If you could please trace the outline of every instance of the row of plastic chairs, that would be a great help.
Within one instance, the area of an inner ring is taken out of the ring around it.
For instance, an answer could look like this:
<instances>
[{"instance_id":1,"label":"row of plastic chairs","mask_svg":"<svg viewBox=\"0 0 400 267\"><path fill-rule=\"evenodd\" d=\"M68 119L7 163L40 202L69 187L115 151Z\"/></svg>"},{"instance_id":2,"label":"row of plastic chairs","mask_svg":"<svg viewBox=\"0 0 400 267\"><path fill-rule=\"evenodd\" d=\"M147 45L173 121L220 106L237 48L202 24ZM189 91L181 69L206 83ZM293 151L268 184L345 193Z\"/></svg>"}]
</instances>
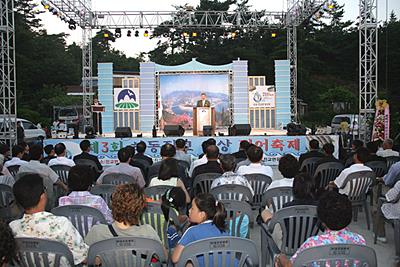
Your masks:
<instances>
[{"instance_id":1,"label":"row of plastic chairs","mask_svg":"<svg viewBox=\"0 0 400 267\"><path fill-rule=\"evenodd\" d=\"M193 266L223 266L254 267L259 266L259 258L256 246L252 240L234 237L219 237L217 238L210 238L194 242L185 247L176 267L185 267L190 261ZM101 261L101 266L117 266L121 267L130 266L167 266L168 260L163 253L163 249L159 243L151 239L135 237L117 237L97 242L89 247L87 262L89 266L95 266L97 256ZM334 244L308 248L301 252L293 263L294 267L310 266L314 264L321 266L332 263L342 266L350 265L369 266L377 266L376 252L370 247L352 244ZM65 244L55 241L33 238L16 238L19 251L20 266L60 266L61 259L65 259L70 266L74 266L73 255ZM154 263L154 259L158 259L158 264ZM50 261L54 261L54 265L49 265Z\"/></svg>"}]
</instances>

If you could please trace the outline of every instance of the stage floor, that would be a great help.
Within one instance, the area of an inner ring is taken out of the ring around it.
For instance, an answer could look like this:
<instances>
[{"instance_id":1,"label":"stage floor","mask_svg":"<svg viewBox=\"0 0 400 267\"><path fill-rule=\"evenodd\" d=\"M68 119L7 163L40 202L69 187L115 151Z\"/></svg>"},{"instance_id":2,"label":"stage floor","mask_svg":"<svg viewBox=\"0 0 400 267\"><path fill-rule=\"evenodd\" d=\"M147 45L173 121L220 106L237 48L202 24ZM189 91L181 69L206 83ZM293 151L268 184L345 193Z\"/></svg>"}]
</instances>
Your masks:
<instances>
[{"instance_id":1,"label":"stage floor","mask_svg":"<svg viewBox=\"0 0 400 267\"><path fill-rule=\"evenodd\" d=\"M286 130L265 129L252 129L250 136L273 136L286 135ZM134 138L138 135L142 134L143 137L152 137L152 132L144 132L134 131L132 135ZM220 133L227 137L228 133L228 129L220 129L215 132L216 136L220 135L218 134ZM107 138L111 138L115 136L115 133L102 133L104 134L100 137ZM192 130L186 130L184 136L190 136L188 137L194 136ZM164 132L162 131L158 131L156 136L160 137L164 136ZM84 138L84 135L81 137Z\"/></svg>"}]
</instances>

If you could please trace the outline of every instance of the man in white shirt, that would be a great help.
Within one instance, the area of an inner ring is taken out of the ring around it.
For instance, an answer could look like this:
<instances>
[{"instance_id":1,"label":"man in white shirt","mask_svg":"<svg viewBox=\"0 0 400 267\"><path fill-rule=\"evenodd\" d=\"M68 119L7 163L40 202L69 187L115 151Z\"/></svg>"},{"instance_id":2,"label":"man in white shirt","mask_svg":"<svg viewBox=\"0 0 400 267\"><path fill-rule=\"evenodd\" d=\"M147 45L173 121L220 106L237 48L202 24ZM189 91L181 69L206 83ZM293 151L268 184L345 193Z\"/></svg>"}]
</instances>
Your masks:
<instances>
[{"instance_id":1,"label":"man in white shirt","mask_svg":"<svg viewBox=\"0 0 400 267\"><path fill-rule=\"evenodd\" d=\"M25 150L25 148L20 145L15 145L12 149L12 159L4 163L4 167L9 168L7 167L18 165L20 166L27 163L26 161L22 160Z\"/></svg>"},{"instance_id":2,"label":"man in white shirt","mask_svg":"<svg viewBox=\"0 0 400 267\"><path fill-rule=\"evenodd\" d=\"M191 155L186 153L186 142L184 139L180 138L175 141L176 153L174 157L175 159L187 162L189 165L190 167L191 161Z\"/></svg>"},{"instance_id":3,"label":"man in white shirt","mask_svg":"<svg viewBox=\"0 0 400 267\"><path fill-rule=\"evenodd\" d=\"M376 154L378 156L382 157L399 156L399 152L392 150L393 146L393 140L389 138L385 140L382 146L383 146L383 150L379 150Z\"/></svg>"},{"instance_id":4,"label":"man in white shirt","mask_svg":"<svg viewBox=\"0 0 400 267\"><path fill-rule=\"evenodd\" d=\"M48 166L59 165L66 165L71 167L75 166L75 164L73 160L67 158L66 155L66 146L62 143L58 143L55 147L54 149L56 154L57 154L57 158L51 159L48 164Z\"/></svg>"},{"instance_id":5,"label":"man in white shirt","mask_svg":"<svg viewBox=\"0 0 400 267\"><path fill-rule=\"evenodd\" d=\"M10 225L15 237L27 237L47 239L61 242L68 246L73 255L75 265L79 265L86 260L88 248L79 232L67 218L62 216L56 216L44 210L47 202L47 197L46 188L43 183L43 179L37 174L30 174L21 179L17 180L13 188L13 192L16 200L24 209L24 216L20 219L11 222ZM54 265L54 257L49 257L50 265ZM70 266L62 260L60 266Z\"/></svg>"},{"instance_id":6,"label":"man in white shirt","mask_svg":"<svg viewBox=\"0 0 400 267\"><path fill-rule=\"evenodd\" d=\"M248 187L253 195L254 195L254 191L246 177L242 175L238 174L236 174L233 172L235 168L236 163L235 162L235 158L233 155L227 154L229 155L221 155L220 158L220 165L224 172L221 176L217 178L212 182L211 187L212 188L222 185L227 184L233 184L242 185Z\"/></svg>"},{"instance_id":7,"label":"man in white shirt","mask_svg":"<svg viewBox=\"0 0 400 267\"><path fill-rule=\"evenodd\" d=\"M266 175L272 178L273 176L273 172L271 167L262 165L261 163L264 154L262 149L260 147L253 145L255 146L250 146L250 147L247 151L247 156L251 163L247 166L242 166L238 169L237 173L241 175L252 174L253 174L257 173Z\"/></svg>"},{"instance_id":8,"label":"man in white shirt","mask_svg":"<svg viewBox=\"0 0 400 267\"><path fill-rule=\"evenodd\" d=\"M282 179L274 180L270 185L267 190L269 190L273 188L282 187L292 187L293 185L294 176L296 176L299 172L300 166L298 161L294 156L290 154L287 154L280 158L278 168L281 174L284 178Z\"/></svg>"},{"instance_id":9,"label":"man in white shirt","mask_svg":"<svg viewBox=\"0 0 400 267\"><path fill-rule=\"evenodd\" d=\"M189 177L192 177L193 171L197 166L205 164L209 161L208 160L206 156L207 147L211 145L216 145L216 143L215 139L211 138L202 143L203 156L202 157L198 159L193 161L189 170Z\"/></svg>"},{"instance_id":10,"label":"man in white shirt","mask_svg":"<svg viewBox=\"0 0 400 267\"><path fill-rule=\"evenodd\" d=\"M369 154L368 150L366 148L362 147L358 149L357 149L355 154L353 156L353 160L354 164L347 168L342 171L339 175L334 181L330 182L329 186L334 187L341 188L344 183L348 175L360 171L372 171L372 169L364 165L364 163L368 160ZM339 189L339 193L348 195L350 191L350 186L348 183L343 189Z\"/></svg>"},{"instance_id":11,"label":"man in white shirt","mask_svg":"<svg viewBox=\"0 0 400 267\"><path fill-rule=\"evenodd\" d=\"M105 169L103 173L100 176L97 181L97 184L101 184L103 183L103 179L105 175L113 173L120 173L128 175L134 178L135 181L142 189L145 185L145 181L141 171L139 168L131 166L129 163L131 159L131 154L128 150L127 148L121 148L118 152L118 158L120 162L119 164Z\"/></svg>"}]
</instances>

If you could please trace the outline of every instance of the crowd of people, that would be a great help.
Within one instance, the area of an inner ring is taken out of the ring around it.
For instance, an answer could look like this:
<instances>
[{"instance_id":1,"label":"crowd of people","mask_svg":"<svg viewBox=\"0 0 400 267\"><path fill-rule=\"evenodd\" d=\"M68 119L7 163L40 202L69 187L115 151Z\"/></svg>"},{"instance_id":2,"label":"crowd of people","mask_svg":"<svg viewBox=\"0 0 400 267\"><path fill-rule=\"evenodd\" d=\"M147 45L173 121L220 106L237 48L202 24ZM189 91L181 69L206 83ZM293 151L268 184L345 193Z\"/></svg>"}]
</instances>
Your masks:
<instances>
[{"instance_id":1,"label":"crowd of people","mask_svg":"<svg viewBox=\"0 0 400 267\"><path fill-rule=\"evenodd\" d=\"M11 211L14 218L11 222L0 221L0 266L18 260L15 237L27 237L44 238L61 242L67 245L73 255L75 264L87 264L88 247L97 242L114 237L140 237L149 238L164 244L162 239L150 225L141 223L140 218L148 203L160 203L165 219L168 223L167 242L164 252L174 264L179 261L185 247L198 240L229 235L231 224L223 203L209 193L194 194L194 181L197 176L209 173L220 174L211 182L210 189L231 184L246 186L254 196L255 190L245 175L262 174L273 179L267 190L282 187L292 187L293 200L283 204L284 208L299 205L308 205L317 207L318 220L322 223L324 231L307 239L291 257L281 254L275 257L276 266L291 266L297 255L307 248L329 244L354 244L367 245L364 237L348 228L352 220L352 204L347 196L351 188L345 182L348 175L361 171L373 171L367 164L372 161L386 161L386 157L399 156L398 152L392 150L393 143L389 138L381 145L375 142L364 144L358 140L353 141L352 151L342 161L334 157L335 147L329 143L323 145L321 150L318 141L314 139L309 142L310 151L301 155L299 159L290 154L283 155L279 160L278 173L263 162L263 149L246 141L241 141L239 151L232 154L221 154L214 138L204 141L202 145L203 154L196 160L186 151L186 140L179 138L172 144L163 145L160 152L161 160L157 162L146 154L146 142L140 142L135 146L127 146L118 151L119 164L103 168L97 157L90 153L90 140L83 140L80 144L82 153L70 159L63 143L43 147L39 144L28 145L21 143L12 147L11 152L7 145L0 144L0 183L11 187L15 199ZM374 184L381 183L387 190L384 200L374 213L374 231L379 242L387 242L385 235L385 219L400 219L400 161L392 165L385 176L376 178ZM94 225L85 236L81 235L68 218L51 214L52 208L67 205L84 205L97 209L103 214L107 224ZM328 162L338 162L346 166L335 179L322 188L318 187L317 177L305 170L303 165L309 158L317 158L315 167ZM91 193L93 186L103 184L109 175L117 173L131 177L131 183L115 186L110 205L102 197ZM270 203L261 209L257 218L257 222L268 224L275 214ZM146 187L169 186L160 199L152 199L143 192ZM69 167L67 180L63 180L52 167L61 165ZM274 239L278 245L282 243L280 229L274 229ZM92 161L92 165L79 164L80 160ZM171 209L177 218L171 219ZM246 237L249 229L239 236ZM247 217L246 227L250 227Z\"/></svg>"}]
</instances>

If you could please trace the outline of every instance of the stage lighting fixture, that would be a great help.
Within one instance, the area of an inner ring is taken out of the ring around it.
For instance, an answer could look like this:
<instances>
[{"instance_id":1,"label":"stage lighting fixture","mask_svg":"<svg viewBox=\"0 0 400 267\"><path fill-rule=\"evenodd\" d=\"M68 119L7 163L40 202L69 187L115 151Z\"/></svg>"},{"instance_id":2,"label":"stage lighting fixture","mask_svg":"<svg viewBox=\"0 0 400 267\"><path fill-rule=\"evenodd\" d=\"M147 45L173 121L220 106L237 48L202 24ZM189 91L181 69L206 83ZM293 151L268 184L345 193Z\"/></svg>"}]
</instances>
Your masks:
<instances>
[{"instance_id":1,"label":"stage lighting fixture","mask_svg":"<svg viewBox=\"0 0 400 267\"><path fill-rule=\"evenodd\" d=\"M274 38L276 38L277 35L274 31L272 34L271 32L271 37Z\"/></svg>"},{"instance_id":2,"label":"stage lighting fixture","mask_svg":"<svg viewBox=\"0 0 400 267\"><path fill-rule=\"evenodd\" d=\"M189 35L187 32L183 32L183 35L185 38L190 36Z\"/></svg>"},{"instance_id":3,"label":"stage lighting fixture","mask_svg":"<svg viewBox=\"0 0 400 267\"><path fill-rule=\"evenodd\" d=\"M192 37L197 37L198 36L197 32L192 32Z\"/></svg>"},{"instance_id":4,"label":"stage lighting fixture","mask_svg":"<svg viewBox=\"0 0 400 267\"><path fill-rule=\"evenodd\" d=\"M127 37L131 37L131 30L128 30L127 33Z\"/></svg>"},{"instance_id":5,"label":"stage lighting fixture","mask_svg":"<svg viewBox=\"0 0 400 267\"><path fill-rule=\"evenodd\" d=\"M139 37L139 31L137 29L135 32L135 37Z\"/></svg>"},{"instance_id":6,"label":"stage lighting fixture","mask_svg":"<svg viewBox=\"0 0 400 267\"><path fill-rule=\"evenodd\" d=\"M144 37L149 37L149 32L150 31L146 30L144 32Z\"/></svg>"},{"instance_id":7,"label":"stage lighting fixture","mask_svg":"<svg viewBox=\"0 0 400 267\"><path fill-rule=\"evenodd\" d=\"M231 38L234 39L236 38L237 34L236 32L232 32L231 34Z\"/></svg>"},{"instance_id":8,"label":"stage lighting fixture","mask_svg":"<svg viewBox=\"0 0 400 267\"><path fill-rule=\"evenodd\" d=\"M115 31L115 36L116 38L120 38L122 36L121 31L120 27L119 29L118 27Z\"/></svg>"},{"instance_id":9,"label":"stage lighting fixture","mask_svg":"<svg viewBox=\"0 0 400 267\"><path fill-rule=\"evenodd\" d=\"M76 22L74 20L70 19L71 20L67 23L69 23L68 28L71 30L75 30L76 28Z\"/></svg>"},{"instance_id":10,"label":"stage lighting fixture","mask_svg":"<svg viewBox=\"0 0 400 267\"><path fill-rule=\"evenodd\" d=\"M105 38L109 38L109 34L105 32L104 34L103 32L103 37Z\"/></svg>"}]
</instances>

